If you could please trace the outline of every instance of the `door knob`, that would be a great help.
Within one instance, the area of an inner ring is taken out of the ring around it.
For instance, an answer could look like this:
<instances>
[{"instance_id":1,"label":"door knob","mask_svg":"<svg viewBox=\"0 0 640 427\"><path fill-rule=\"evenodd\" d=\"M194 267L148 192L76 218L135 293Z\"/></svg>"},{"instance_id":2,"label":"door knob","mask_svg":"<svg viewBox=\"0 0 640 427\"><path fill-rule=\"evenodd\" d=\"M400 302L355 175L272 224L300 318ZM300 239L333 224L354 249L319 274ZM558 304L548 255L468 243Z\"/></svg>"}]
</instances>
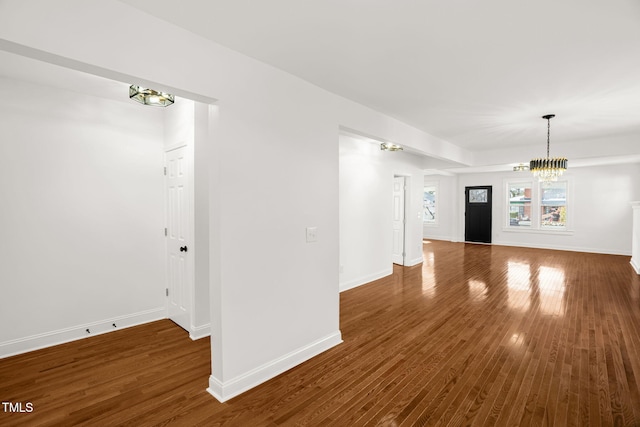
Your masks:
<instances>
[{"instance_id":1,"label":"door knob","mask_svg":"<svg viewBox=\"0 0 640 427\"><path fill-rule=\"evenodd\" d=\"M183 252L187 252L188 249L187 246L182 246L181 248L180 246L180 251Z\"/></svg>"}]
</instances>

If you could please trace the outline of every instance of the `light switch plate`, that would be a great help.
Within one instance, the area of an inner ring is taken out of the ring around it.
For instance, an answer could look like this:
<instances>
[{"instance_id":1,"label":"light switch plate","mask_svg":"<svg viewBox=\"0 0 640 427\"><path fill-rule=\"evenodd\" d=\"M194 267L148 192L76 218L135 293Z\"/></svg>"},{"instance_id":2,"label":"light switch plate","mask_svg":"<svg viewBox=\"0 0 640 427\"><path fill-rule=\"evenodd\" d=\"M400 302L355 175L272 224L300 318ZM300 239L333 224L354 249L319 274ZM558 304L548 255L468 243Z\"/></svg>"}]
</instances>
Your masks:
<instances>
[{"instance_id":1,"label":"light switch plate","mask_svg":"<svg viewBox=\"0 0 640 427\"><path fill-rule=\"evenodd\" d=\"M308 243L317 242L317 227L307 227L306 230L306 242Z\"/></svg>"}]
</instances>

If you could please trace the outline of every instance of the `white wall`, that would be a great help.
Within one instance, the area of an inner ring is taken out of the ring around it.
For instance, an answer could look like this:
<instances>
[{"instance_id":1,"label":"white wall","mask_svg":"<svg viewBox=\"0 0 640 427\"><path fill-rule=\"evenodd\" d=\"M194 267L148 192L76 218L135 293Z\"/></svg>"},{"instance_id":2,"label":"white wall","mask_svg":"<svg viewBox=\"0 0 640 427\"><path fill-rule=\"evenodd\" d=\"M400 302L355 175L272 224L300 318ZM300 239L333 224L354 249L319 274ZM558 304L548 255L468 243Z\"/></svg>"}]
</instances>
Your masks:
<instances>
[{"instance_id":1,"label":"white wall","mask_svg":"<svg viewBox=\"0 0 640 427\"><path fill-rule=\"evenodd\" d=\"M210 160L216 170L211 186L213 201L210 207L213 246L211 267L219 270L213 277L212 300L212 349L214 353L211 389L222 400L305 359L340 342L338 284L338 196L337 125L329 120L331 107L325 94L305 83L273 71L263 73L259 66L245 70L246 81L233 97L220 99L216 140L211 145ZM306 243L305 227L317 227L318 242ZM216 338L221 339L220 347L216 347ZM220 358L215 357L216 350L221 352Z\"/></svg>"},{"instance_id":2,"label":"white wall","mask_svg":"<svg viewBox=\"0 0 640 427\"><path fill-rule=\"evenodd\" d=\"M423 183L420 157L402 152L391 152L381 151L379 144L348 136L340 135L339 169L340 265L340 291L364 284L392 273L392 196L394 175L405 176L407 189L405 201L406 231L405 235L406 265L414 265L422 262L422 218L421 214Z\"/></svg>"},{"instance_id":3,"label":"white wall","mask_svg":"<svg viewBox=\"0 0 640 427\"><path fill-rule=\"evenodd\" d=\"M209 289L210 277L210 268L208 260L210 256L209 239L209 166L207 162L207 154L208 146L207 141L211 117L210 110L216 107L196 102L195 101L194 147L194 244L194 315L193 319L194 331L191 336L195 338L210 335L210 313L211 309Z\"/></svg>"},{"instance_id":4,"label":"white wall","mask_svg":"<svg viewBox=\"0 0 640 427\"><path fill-rule=\"evenodd\" d=\"M449 213L440 211L440 218L450 216L455 218L453 241L464 241L464 186L485 185L493 185L493 207L492 240L494 244L568 250L627 255L631 255L632 216L630 205L632 201L640 199L640 163L575 168L570 168L565 175L570 181L570 192L569 233L555 234L551 233L519 232L506 230L505 183L510 179L529 178L528 172L461 174L457 177L456 189L452 193L441 191L438 201L443 209L447 206L456 206ZM425 227L425 237L440 238L438 235Z\"/></svg>"},{"instance_id":5,"label":"white wall","mask_svg":"<svg viewBox=\"0 0 640 427\"><path fill-rule=\"evenodd\" d=\"M163 244L164 219L162 163L162 116L159 110L145 108L124 98L122 102L0 78L0 90L4 98L0 106L0 192L3 202L0 217L2 240L0 247L0 356L87 336L86 327L94 334L113 330L112 322L120 327L165 317Z\"/></svg>"},{"instance_id":6,"label":"white wall","mask_svg":"<svg viewBox=\"0 0 640 427\"><path fill-rule=\"evenodd\" d=\"M193 147L195 130L195 105L194 101L178 97L172 105L161 110L163 114L163 120L164 150L168 151L172 149L184 146Z\"/></svg>"},{"instance_id":7,"label":"white wall","mask_svg":"<svg viewBox=\"0 0 640 427\"><path fill-rule=\"evenodd\" d=\"M633 201L632 204L633 226L632 233L632 255L631 264L634 269L636 273L640 275L640 201Z\"/></svg>"}]
</instances>

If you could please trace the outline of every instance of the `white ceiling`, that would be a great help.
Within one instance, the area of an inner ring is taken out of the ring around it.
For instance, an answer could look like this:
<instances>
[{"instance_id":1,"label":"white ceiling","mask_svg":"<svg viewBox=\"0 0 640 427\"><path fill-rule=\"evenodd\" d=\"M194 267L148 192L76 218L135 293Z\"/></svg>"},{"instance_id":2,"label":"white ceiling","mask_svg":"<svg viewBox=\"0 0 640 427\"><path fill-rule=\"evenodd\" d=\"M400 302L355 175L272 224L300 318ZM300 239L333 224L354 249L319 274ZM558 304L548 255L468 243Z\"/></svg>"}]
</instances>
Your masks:
<instances>
[{"instance_id":1,"label":"white ceiling","mask_svg":"<svg viewBox=\"0 0 640 427\"><path fill-rule=\"evenodd\" d=\"M625 135L640 137L640 2L636 0L540 0L527 2L508 0L465 1L461 0L273 0L266 1L208 0L121 0L126 3L223 45L298 76L321 87L390 115L436 136L473 151L491 150L539 143L544 152L546 140L546 122L539 117L554 112L557 116L552 122L552 141L577 141Z\"/></svg>"},{"instance_id":2,"label":"white ceiling","mask_svg":"<svg viewBox=\"0 0 640 427\"><path fill-rule=\"evenodd\" d=\"M572 150L571 166L585 166L606 162L640 162L640 0L579 0L520 2L509 0L487 0L480 2L457 0L270 0L266 1L212 0L120 0L126 3L216 42L298 76L314 84L382 112L482 156L495 150L517 152L526 146L539 148L543 156L546 142L546 122L539 117L550 112L557 116L552 122L552 155L566 155L553 148L590 145L589 150ZM127 84L78 72L0 51L0 75L128 102ZM633 152L617 156L606 152L616 140L633 147ZM431 159L426 167L445 169L457 166Z\"/></svg>"}]
</instances>

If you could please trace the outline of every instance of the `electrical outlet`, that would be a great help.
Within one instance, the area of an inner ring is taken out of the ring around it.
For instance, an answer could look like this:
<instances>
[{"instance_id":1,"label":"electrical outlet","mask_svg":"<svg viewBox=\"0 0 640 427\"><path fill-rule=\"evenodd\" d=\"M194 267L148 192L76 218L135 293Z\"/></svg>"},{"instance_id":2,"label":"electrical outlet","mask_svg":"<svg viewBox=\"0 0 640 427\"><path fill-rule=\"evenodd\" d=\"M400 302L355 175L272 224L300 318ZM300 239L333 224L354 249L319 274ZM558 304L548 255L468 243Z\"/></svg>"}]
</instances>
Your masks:
<instances>
[{"instance_id":1,"label":"electrical outlet","mask_svg":"<svg viewBox=\"0 0 640 427\"><path fill-rule=\"evenodd\" d=\"M317 242L317 227L307 227L306 230L306 242L308 243Z\"/></svg>"}]
</instances>

